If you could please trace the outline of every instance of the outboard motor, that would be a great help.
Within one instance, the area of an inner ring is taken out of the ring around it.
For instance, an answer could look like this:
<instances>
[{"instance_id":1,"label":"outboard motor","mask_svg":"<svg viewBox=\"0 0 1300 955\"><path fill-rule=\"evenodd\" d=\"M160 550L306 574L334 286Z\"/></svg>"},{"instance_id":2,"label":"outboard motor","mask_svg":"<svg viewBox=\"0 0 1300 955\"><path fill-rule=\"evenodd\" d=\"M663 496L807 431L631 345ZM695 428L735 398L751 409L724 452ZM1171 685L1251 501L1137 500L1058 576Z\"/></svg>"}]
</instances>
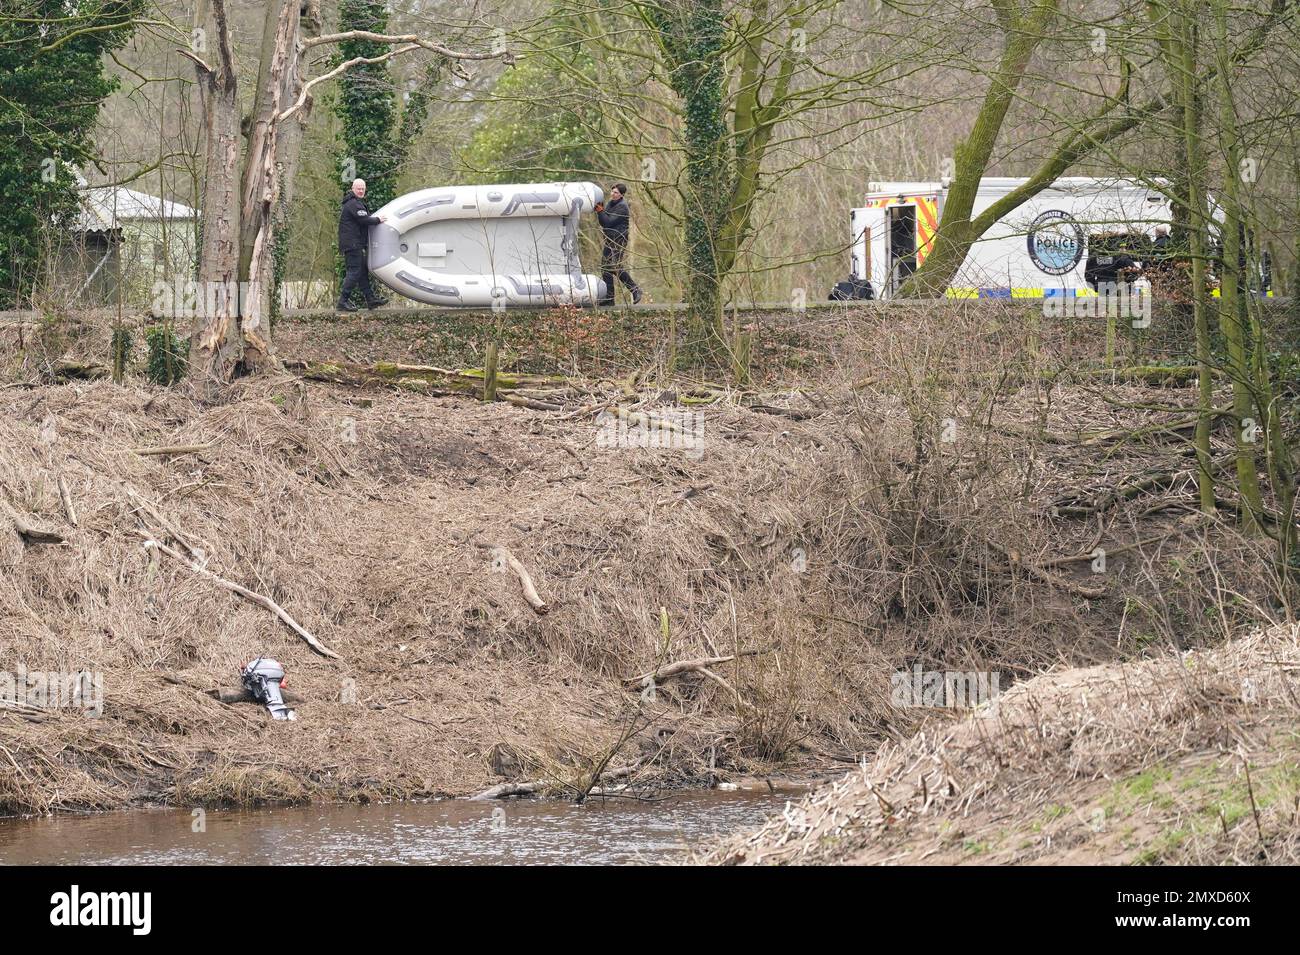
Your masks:
<instances>
[{"instance_id":1,"label":"outboard motor","mask_svg":"<svg viewBox=\"0 0 1300 955\"><path fill-rule=\"evenodd\" d=\"M283 699L281 688L285 675L285 670L280 663L271 658L259 657L247 665L241 672L241 682L256 701L264 705L275 720L295 720L296 716L293 710L289 709Z\"/></svg>"}]
</instances>

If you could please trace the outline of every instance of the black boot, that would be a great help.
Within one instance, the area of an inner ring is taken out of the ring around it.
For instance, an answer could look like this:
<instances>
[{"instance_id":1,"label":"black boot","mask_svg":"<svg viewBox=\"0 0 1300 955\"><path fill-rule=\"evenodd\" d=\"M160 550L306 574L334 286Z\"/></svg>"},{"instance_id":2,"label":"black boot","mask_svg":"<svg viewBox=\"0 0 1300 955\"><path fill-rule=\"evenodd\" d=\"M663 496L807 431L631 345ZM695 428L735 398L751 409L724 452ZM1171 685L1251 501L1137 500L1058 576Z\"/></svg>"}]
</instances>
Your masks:
<instances>
[{"instance_id":1,"label":"black boot","mask_svg":"<svg viewBox=\"0 0 1300 955\"><path fill-rule=\"evenodd\" d=\"M632 288L632 300L634 305L639 304L642 300L642 292L638 285Z\"/></svg>"},{"instance_id":2,"label":"black boot","mask_svg":"<svg viewBox=\"0 0 1300 955\"><path fill-rule=\"evenodd\" d=\"M358 306L349 301L342 301L338 303L336 310L339 312L343 312L354 313L360 310Z\"/></svg>"},{"instance_id":3,"label":"black boot","mask_svg":"<svg viewBox=\"0 0 1300 955\"><path fill-rule=\"evenodd\" d=\"M384 305L388 304L389 300L381 296L377 296L366 302L366 307L371 310L376 309Z\"/></svg>"}]
</instances>

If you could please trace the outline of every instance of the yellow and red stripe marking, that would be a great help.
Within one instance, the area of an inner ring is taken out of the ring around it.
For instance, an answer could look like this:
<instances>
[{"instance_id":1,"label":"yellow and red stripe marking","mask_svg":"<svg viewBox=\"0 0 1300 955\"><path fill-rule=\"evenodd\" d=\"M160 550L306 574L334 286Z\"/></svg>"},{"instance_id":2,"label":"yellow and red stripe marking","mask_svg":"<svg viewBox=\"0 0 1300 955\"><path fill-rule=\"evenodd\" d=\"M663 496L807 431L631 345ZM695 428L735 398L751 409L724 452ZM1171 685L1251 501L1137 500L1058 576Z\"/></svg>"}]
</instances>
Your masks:
<instances>
[{"instance_id":1,"label":"yellow and red stripe marking","mask_svg":"<svg viewBox=\"0 0 1300 955\"><path fill-rule=\"evenodd\" d=\"M916 258L918 267L923 263L933 244L934 235L937 230L937 198L930 196L899 196L873 199L867 201L867 208L884 208L894 205L914 205L916 209Z\"/></svg>"},{"instance_id":2,"label":"yellow and red stripe marking","mask_svg":"<svg viewBox=\"0 0 1300 955\"><path fill-rule=\"evenodd\" d=\"M933 244L934 235L937 230L937 201L929 197L918 196L914 198L917 211L917 251L916 255L918 267L923 263Z\"/></svg>"}]
</instances>

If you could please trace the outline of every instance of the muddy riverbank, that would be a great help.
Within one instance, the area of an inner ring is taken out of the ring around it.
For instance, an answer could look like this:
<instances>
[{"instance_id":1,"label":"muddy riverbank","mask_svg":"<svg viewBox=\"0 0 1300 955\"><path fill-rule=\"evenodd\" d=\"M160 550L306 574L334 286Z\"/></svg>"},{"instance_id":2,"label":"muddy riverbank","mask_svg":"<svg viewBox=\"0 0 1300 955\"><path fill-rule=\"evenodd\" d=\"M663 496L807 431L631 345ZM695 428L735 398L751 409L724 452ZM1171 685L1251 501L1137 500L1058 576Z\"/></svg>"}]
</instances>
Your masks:
<instances>
[{"instance_id":1,"label":"muddy riverbank","mask_svg":"<svg viewBox=\"0 0 1300 955\"><path fill-rule=\"evenodd\" d=\"M673 375L653 348L636 369L559 347L588 340L587 316L557 316L538 364L511 357L496 402L460 388L475 372L438 357L453 329L361 326L285 327L281 341L320 365L333 357L376 372L344 382L276 374L237 382L211 403L130 375L125 382L63 380L38 347L59 337L22 338L0 400L0 673L89 674L102 697L87 709L43 700L33 687L0 708L0 812L38 813L168 805L189 809L461 797L502 785L572 798L600 783L630 784L644 794L851 765L882 739L911 731L926 709L897 700L891 676L917 667L998 674L1003 689L1058 665L1090 666L1143 656L1152 646L1217 642L1268 603L1264 543L1240 537L1227 522L1189 521L1178 499L1189 487L1183 447L1168 440L1186 425L1182 377L1106 369L1107 401L1098 401L1087 328L1037 326L979 304L946 308L940 320L919 310L810 315L761 347L753 382L743 387ZM254 704L226 702L242 665L265 653L286 664L298 720L274 723ZM400 339L418 370L376 363ZM1231 431L1217 430L1215 454L1231 450ZM1094 549L1113 554L1098 572Z\"/></svg>"}]
</instances>

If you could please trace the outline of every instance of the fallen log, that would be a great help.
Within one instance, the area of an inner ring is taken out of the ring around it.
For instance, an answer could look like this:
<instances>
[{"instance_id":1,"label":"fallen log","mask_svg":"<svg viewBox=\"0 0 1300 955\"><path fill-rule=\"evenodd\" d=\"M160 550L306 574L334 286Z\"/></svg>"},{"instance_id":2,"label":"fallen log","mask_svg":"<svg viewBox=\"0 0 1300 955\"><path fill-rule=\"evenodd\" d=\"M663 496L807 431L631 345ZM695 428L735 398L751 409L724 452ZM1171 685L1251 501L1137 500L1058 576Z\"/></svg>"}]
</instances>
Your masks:
<instances>
[{"instance_id":1,"label":"fallen log","mask_svg":"<svg viewBox=\"0 0 1300 955\"><path fill-rule=\"evenodd\" d=\"M155 447L142 447L129 449L132 453L142 456L157 456L178 455L200 453L210 450L216 446L216 441L201 445L175 445Z\"/></svg>"},{"instance_id":2,"label":"fallen log","mask_svg":"<svg viewBox=\"0 0 1300 955\"><path fill-rule=\"evenodd\" d=\"M626 422L629 427L643 427L649 430L655 430L668 431L680 434L686 434L681 425L675 421L655 415L654 416L638 411L630 411L622 407L617 407L612 410L618 418Z\"/></svg>"},{"instance_id":3,"label":"fallen log","mask_svg":"<svg viewBox=\"0 0 1300 955\"><path fill-rule=\"evenodd\" d=\"M3 507L15 530L26 544L66 544L66 537L59 532L39 527L31 523L7 505Z\"/></svg>"},{"instance_id":4,"label":"fallen log","mask_svg":"<svg viewBox=\"0 0 1300 955\"><path fill-rule=\"evenodd\" d=\"M137 533L145 539L143 546L146 550L157 549L188 567L193 572L238 595L271 611L321 655L339 660L339 655L326 647L300 625L282 608L269 598L250 590L219 576L197 563L188 561L181 553L141 531Z\"/></svg>"},{"instance_id":5,"label":"fallen log","mask_svg":"<svg viewBox=\"0 0 1300 955\"><path fill-rule=\"evenodd\" d=\"M813 417L814 413L808 410L784 407L759 403L752 403L746 406L751 410L773 415L778 415L788 417L794 420L807 420Z\"/></svg>"},{"instance_id":6,"label":"fallen log","mask_svg":"<svg viewBox=\"0 0 1300 955\"><path fill-rule=\"evenodd\" d=\"M359 387L376 386L401 387L415 382L479 398L483 397L486 373L479 369L449 369L436 366L414 365L391 362L380 362L370 365L339 361L317 361L288 358L284 363L285 368L299 373L303 378ZM535 375L517 374L495 371L495 385L497 389L510 390L523 386L556 386L568 384L567 379Z\"/></svg>"},{"instance_id":7,"label":"fallen log","mask_svg":"<svg viewBox=\"0 0 1300 955\"><path fill-rule=\"evenodd\" d=\"M493 786L473 796L469 797L469 801L485 801L513 796L533 795L557 784L539 780L523 782L508 782ZM630 775L642 766L637 763L602 772L598 772L587 786L583 794L589 793L596 783L603 779L608 780L622 778Z\"/></svg>"},{"instance_id":8,"label":"fallen log","mask_svg":"<svg viewBox=\"0 0 1300 955\"><path fill-rule=\"evenodd\" d=\"M503 783L489 788L469 798L470 801L484 801L522 795L532 795L545 788L546 783L542 781L532 781L519 783Z\"/></svg>"},{"instance_id":9,"label":"fallen log","mask_svg":"<svg viewBox=\"0 0 1300 955\"><path fill-rule=\"evenodd\" d=\"M756 655L767 651L760 649L743 650L736 654L690 659L675 662L646 673L624 679L624 683L631 685L645 685L652 680L656 683L660 683L672 677L688 672L702 671L709 667L733 661L739 657Z\"/></svg>"},{"instance_id":10,"label":"fallen log","mask_svg":"<svg viewBox=\"0 0 1300 955\"><path fill-rule=\"evenodd\" d=\"M1199 369L1194 364L1181 366L1132 366L1111 368L1071 369L1068 373L1078 378L1109 379L1113 381L1137 382L1160 387L1181 387L1189 384L1198 377Z\"/></svg>"},{"instance_id":11,"label":"fallen log","mask_svg":"<svg viewBox=\"0 0 1300 955\"><path fill-rule=\"evenodd\" d=\"M735 655L726 655L678 661L667 665L656 670L633 677L625 678L624 683L631 685L645 685L649 681L660 683L672 677L688 672L698 671L710 666L729 662L735 659Z\"/></svg>"},{"instance_id":12,"label":"fallen log","mask_svg":"<svg viewBox=\"0 0 1300 955\"><path fill-rule=\"evenodd\" d=\"M560 386L569 384L570 380L566 377L561 375L552 376L535 374L503 372L498 370L496 374L498 384L515 388L523 386ZM486 369L470 368L460 368L453 371L456 375L477 380L481 384L486 377ZM426 366L397 366L401 368L413 367L421 368Z\"/></svg>"},{"instance_id":13,"label":"fallen log","mask_svg":"<svg viewBox=\"0 0 1300 955\"><path fill-rule=\"evenodd\" d=\"M240 689L211 689L204 692L209 696L224 704L233 704L249 702L257 702L253 696L245 689L241 687ZM282 688L281 695L286 703L299 704L306 702L305 698L298 694L286 689Z\"/></svg>"},{"instance_id":14,"label":"fallen log","mask_svg":"<svg viewBox=\"0 0 1300 955\"><path fill-rule=\"evenodd\" d=\"M82 362L69 359L64 359L54 363L50 370L51 378L60 381L83 380L97 380L109 377L109 371L107 367L99 363L93 362Z\"/></svg>"},{"instance_id":15,"label":"fallen log","mask_svg":"<svg viewBox=\"0 0 1300 955\"><path fill-rule=\"evenodd\" d=\"M525 599L538 615L544 615L548 613L550 608L540 596L526 568L504 546L497 544L489 544L480 542L475 545L482 549L491 549L494 562L499 561L502 568L507 567L515 573L519 580L523 594Z\"/></svg>"},{"instance_id":16,"label":"fallen log","mask_svg":"<svg viewBox=\"0 0 1300 955\"><path fill-rule=\"evenodd\" d=\"M534 410L547 411L558 411L563 410L563 406L552 402L546 402L531 398L505 392L499 394L500 398L513 405Z\"/></svg>"}]
</instances>

